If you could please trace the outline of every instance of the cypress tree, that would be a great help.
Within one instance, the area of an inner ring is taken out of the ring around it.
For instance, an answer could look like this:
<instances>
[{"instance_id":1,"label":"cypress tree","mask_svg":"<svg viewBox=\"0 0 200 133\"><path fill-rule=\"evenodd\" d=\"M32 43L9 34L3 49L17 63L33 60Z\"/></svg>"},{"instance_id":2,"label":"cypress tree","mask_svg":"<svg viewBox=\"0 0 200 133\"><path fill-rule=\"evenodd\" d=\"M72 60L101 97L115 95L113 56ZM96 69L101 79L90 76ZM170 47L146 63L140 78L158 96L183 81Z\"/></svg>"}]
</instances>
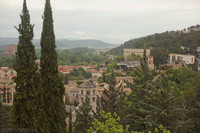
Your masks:
<instances>
[{"instance_id":1,"label":"cypress tree","mask_svg":"<svg viewBox=\"0 0 200 133\"><path fill-rule=\"evenodd\" d=\"M14 82L16 83L16 87L15 89L16 91L14 95L13 112L13 123L14 127L22 129L23 128L30 128L38 131L39 132L46 132L42 129L44 129L43 116L46 116L45 115L42 108L43 100L42 94L41 81L40 76L38 70L38 66L35 62L37 58L35 54L34 44L33 46L32 41L34 35L33 33L33 29L34 25L30 24L30 17L28 9L27 10L26 0L24 0L22 14L20 15L21 19L21 24L19 24L19 28L15 27L18 31L20 35L19 36L19 41L17 46L16 59L16 63L14 64L14 68L17 73L17 77L15 77Z\"/></svg>"},{"instance_id":2,"label":"cypress tree","mask_svg":"<svg viewBox=\"0 0 200 133\"><path fill-rule=\"evenodd\" d=\"M46 0L43 18L43 29L41 37L41 59L40 57L41 62L40 66L41 68L41 72L42 82L43 80L42 86L44 90L43 94L45 103L44 106L45 111L47 116L46 118L46 122L48 126L48 131L52 133L65 133L67 128L66 127L66 120L65 122L66 116L65 106L64 103L63 98L65 90L64 85L62 79L59 75L58 70L57 55L58 57L56 50L55 37L53 23L52 9L50 4L50 0Z\"/></svg>"},{"instance_id":3,"label":"cypress tree","mask_svg":"<svg viewBox=\"0 0 200 133\"><path fill-rule=\"evenodd\" d=\"M71 108L70 106L69 119L69 133L72 133L72 113Z\"/></svg>"},{"instance_id":4,"label":"cypress tree","mask_svg":"<svg viewBox=\"0 0 200 133\"><path fill-rule=\"evenodd\" d=\"M6 103L6 89L4 84L3 93L3 102Z\"/></svg>"}]
</instances>

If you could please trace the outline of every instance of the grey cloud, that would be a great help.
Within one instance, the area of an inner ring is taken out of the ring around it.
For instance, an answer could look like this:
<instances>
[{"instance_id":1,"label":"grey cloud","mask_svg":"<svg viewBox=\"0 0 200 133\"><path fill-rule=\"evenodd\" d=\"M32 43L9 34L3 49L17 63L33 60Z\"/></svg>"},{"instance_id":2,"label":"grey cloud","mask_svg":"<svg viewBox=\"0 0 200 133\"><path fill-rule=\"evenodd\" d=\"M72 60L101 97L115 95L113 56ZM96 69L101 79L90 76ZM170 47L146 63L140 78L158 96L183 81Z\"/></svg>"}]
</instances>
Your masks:
<instances>
[{"instance_id":1,"label":"grey cloud","mask_svg":"<svg viewBox=\"0 0 200 133\"><path fill-rule=\"evenodd\" d=\"M199 24L200 20L199 13L200 15L200 8L194 5L194 8L192 3L200 3L200 2L194 0L191 2L184 0L175 0L180 3L180 7L176 5L172 7L156 8L154 9L150 8L148 9L135 11L131 10L129 11L111 10L104 8L104 10L78 9L79 8L71 9L60 9L55 5L53 6L54 22L55 31L57 38L66 38L70 39L75 38L79 39L80 38L85 39L89 38L98 39L106 41L113 43L122 43L127 40L151 34L156 33L173 30L180 30L189 26ZM20 19L19 15L21 12L22 7L12 8L8 8L4 7L0 9L0 36L18 37L17 31L12 26L20 24ZM39 8L29 8L31 16L31 21L35 26L35 38L39 38L41 33L42 25L42 21L43 7ZM65 2L63 0L59 3ZM52 5L55 3L53 0ZM157 0L153 0L154 3ZM78 0L75 1L78 2Z\"/></svg>"}]
</instances>

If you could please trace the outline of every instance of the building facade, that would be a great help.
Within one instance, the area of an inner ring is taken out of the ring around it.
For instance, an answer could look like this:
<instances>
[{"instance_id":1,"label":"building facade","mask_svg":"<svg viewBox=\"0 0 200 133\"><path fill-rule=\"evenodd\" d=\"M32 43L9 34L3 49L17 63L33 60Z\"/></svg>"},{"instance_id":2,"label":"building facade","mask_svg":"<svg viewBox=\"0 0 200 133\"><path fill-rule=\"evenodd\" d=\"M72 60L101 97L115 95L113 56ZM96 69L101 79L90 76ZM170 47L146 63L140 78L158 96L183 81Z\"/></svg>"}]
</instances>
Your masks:
<instances>
[{"instance_id":1,"label":"building facade","mask_svg":"<svg viewBox=\"0 0 200 133\"><path fill-rule=\"evenodd\" d=\"M94 81L88 80L90 81L86 81L79 86L79 100L81 104L85 99L87 94L88 99L89 97L90 103L91 105L93 110L96 112L97 101L98 95L98 90L96 86L97 85L92 82Z\"/></svg>"},{"instance_id":2,"label":"building facade","mask_svg":"<svg viewBox=\"0 0 200 133\"><path fill-rule=\"evenodd\" d=\"M191 55L187 55L175 54L171 54L169 55L170 57L170 63L176 62L180 63L181 62L185 62L187 64L194 64L195 62L195 56Z\"/></svg>"},{"instance_id":3,"label":"building facade","mask_svg":"<svg viewBox=\"0 0 200 133\"><path fill-rule=\"evenodd\" d=\"M0 70L0 78L9 79L11 79L17 75L16 71L12 68L5 67L1 67Z\"/></svg>"},{"instance_id":4,"label":"building facade","mask_svg":"<svg viewBox=\"0 0 200 133\"><path fill-rule=\"evenodd\" d=\"M7 104L12 105L13 103L13 98L15 90L15 85L11 79L8 79L0 78L0 100L4 103L2 104Z\"/></svg>"},{"instance_id":5,"label":"building facade","mask_svg":"<svg viewBox=\"0 0 200 133\"><path fill-rule=\"evenodd\" d=\"M124 49L123 52L124 57L129 56L134 53L136 55L140 55L142 58L144 51L144 49ZM147 57L150 56L150 49L146 49L146 53Z\"/></svg>"}]
</instances>

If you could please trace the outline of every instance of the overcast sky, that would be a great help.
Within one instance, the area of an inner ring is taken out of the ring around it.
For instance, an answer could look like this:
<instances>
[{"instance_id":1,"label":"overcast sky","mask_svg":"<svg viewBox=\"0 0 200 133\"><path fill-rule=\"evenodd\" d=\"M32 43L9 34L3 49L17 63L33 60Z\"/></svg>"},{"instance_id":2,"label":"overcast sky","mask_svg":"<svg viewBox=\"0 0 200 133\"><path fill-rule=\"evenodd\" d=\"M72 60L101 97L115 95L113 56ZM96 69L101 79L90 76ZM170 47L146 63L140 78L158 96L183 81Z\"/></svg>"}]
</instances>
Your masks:
<instances>
[{"instance_id":1,"label":"overcast sky","mask_svg":"<svg viewBox=\"0 0 200 133\"><path fill-rule=\"evenodd\" d=\"M53 9L54 24L55 32L57 38L76 39L96 39L105 41L111 43L122 43L130 39L141 37L152 34L157 33L174 30L180 30L188 27L193 25L200 24L200 0L51 0L51 4ZM14 27L14 25L18 25L20 23L20 19L19 15L22 9L23 0L0 0L0 37L18 37L18 33ZM35 38L40 38L42 26L42 15L43 13L45 0L27 0L28 9L29 9L31 17L31 23L35 25L34 31L35 35Z\"/></svg>"}]
</instances>

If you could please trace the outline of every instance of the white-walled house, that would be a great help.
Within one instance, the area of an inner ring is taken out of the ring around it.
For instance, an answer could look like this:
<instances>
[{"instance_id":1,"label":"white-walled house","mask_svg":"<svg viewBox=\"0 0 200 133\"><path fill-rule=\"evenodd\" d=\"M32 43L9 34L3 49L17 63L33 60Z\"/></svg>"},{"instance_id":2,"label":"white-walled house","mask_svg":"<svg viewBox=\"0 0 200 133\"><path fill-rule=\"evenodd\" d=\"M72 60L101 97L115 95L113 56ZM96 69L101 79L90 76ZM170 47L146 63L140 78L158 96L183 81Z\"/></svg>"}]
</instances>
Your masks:
<instances>
[{"instance_id":1,"label":"white-walled house","mask_svg":"<svg viewBox=\"0 0 200 133\"><path fill-rule=\"evenodd\" d=\"M187 55L175 54L171 54L169 55L170 57L170 63L177 61L178 62L185 62L187 64L191 64L195 63L195 56L193 55Z\"/></svg>"}]
</instances>

